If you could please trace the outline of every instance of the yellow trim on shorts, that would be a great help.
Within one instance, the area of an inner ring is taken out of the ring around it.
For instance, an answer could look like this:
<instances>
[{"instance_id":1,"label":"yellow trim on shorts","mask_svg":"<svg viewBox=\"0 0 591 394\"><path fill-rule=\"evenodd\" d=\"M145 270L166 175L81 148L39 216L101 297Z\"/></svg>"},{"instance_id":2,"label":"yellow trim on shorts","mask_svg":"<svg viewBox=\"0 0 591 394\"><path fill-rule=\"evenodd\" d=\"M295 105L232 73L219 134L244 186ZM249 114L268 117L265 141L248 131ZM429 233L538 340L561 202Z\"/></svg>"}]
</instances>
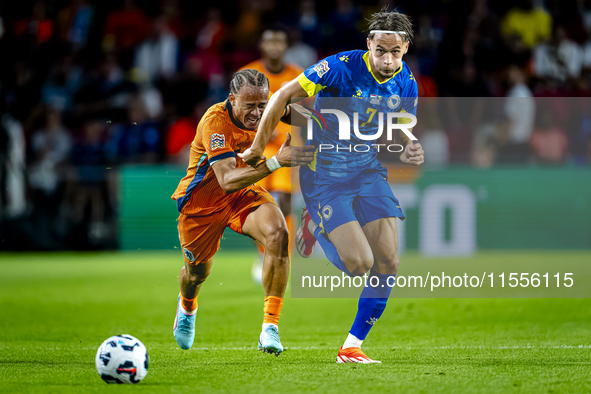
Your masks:
<instances>
[{"instance_id":1,"label":"yellow trim on shorts","mask_svg":"<svg viewBox=\"0 0 591 394\"><path fill-rule=\"evenodd\" d=\"M315 172L316 170L317 159L317 155L318 149L316 149L314 153L314 157L312 161L308 165L309 169Z\"/></svg>"},{"instance_id":2,"label":"yellow trim on shorts","mask_svg":"<svg viewBox=\"0 0 591 394\"><path fill-rule=\"evenodd\" d=\"M321 233L325 232L325 230L323 226L323 218L321 213L321 209L320 202L318 206L318 211L317 213L320 218L320 222L318 226L319 227L322 229Z\"/></svg>"}]
</instances>

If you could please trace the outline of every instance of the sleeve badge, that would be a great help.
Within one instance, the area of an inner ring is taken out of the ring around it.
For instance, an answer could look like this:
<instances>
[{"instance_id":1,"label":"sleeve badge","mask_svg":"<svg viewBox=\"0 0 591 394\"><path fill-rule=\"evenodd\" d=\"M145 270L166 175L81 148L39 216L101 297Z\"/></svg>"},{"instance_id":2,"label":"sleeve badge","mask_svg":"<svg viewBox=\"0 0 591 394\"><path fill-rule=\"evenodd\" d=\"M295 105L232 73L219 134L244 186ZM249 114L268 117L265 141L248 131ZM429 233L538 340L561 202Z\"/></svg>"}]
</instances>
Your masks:
<instances>
[{"instance_id":1,"label":"sleeve badge","mask_svg":"<svg viewBox=\"0 0 591 394\"><path fill-rule=\"evenodd\" d=\"M330 70L330 68L327 61L325 60L323 60L320 62L315 66L314 65L314 70L317 74L319 78L320 78Z\"/></svg>"},{"instance_id":2,"label":"sleeve badge","mask_svg":"<svg viewBox=\"0 0 591 394\"><path fill-rule=\"evenodd\" d=\"M211 135L211 145L210 143L211 150L220 149L225 148L225 135L215 133Z\"/></svg>"}]
</instances>

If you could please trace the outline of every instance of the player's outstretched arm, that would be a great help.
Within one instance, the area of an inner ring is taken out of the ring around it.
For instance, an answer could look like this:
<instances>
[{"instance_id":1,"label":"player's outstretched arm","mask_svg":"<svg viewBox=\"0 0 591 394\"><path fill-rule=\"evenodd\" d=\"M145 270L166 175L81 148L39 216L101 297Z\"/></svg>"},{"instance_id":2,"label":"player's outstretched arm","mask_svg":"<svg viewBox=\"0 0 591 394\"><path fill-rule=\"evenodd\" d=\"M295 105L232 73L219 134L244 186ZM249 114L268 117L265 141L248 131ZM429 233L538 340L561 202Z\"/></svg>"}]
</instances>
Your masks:
<instances>
[{"instance_id":1,"label":"player's outstretched arm","mask_svg":"<svg viewBox=\"0 0 591 394\"><path fill-rule=\"evenodd\" d=\"M314 146L294 147L290 146L291 136L288 132L286 140L281 147L277 154L268 160L259 162L253 166L240 168L236 168L236 158L232 157L215 162L212 166L219 184L226 193L232 193L242 189L253 184L267 176L277 169L283 167L292 167L309 164L313 160L315 147Z\"/></svg>"},{"instance_id":2,"label":"player's outstretched arm","mask_svg":"<svg viewBox=\"0 0 591 394\"><path fill-rule=\"evenodd\" d=\"M301 86L296 78L284 86L271 97L264 112L255 137L252 146L238 156L248 164L252 166L258 163L263 157L263 152L265 147L282 116L283 112L289 101L293 98L304 98L309 96Z\"/></svg>"}]
</instances>

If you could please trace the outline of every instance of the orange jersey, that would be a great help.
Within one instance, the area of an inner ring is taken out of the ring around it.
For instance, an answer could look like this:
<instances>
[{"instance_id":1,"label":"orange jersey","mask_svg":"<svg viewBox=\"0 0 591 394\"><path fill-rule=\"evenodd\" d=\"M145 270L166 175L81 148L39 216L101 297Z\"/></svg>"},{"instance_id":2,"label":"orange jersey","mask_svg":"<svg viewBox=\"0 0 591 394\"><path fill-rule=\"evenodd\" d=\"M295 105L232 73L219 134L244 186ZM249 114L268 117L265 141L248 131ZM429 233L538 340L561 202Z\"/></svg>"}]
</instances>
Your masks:
<instances>
[{"instance_id":1,"label":"orange jersey","mask_svg":"<svg viewBox=\"0 0 591 394\"><path fill-rule=\"evenodd\" d=\"M277 92L283 85L298 77L304 71L299 66L291 64L286 64L280 73L272 73L266 68L262 58L249 64L239 70L250 69L254 69L266 75L269 81L271 93ZM276 154L286 138L287 132L291 132L292 136L292 145L303 145L299 133L299 129L295 128L292 133L291 126L280 122L277 127L273 135L265 148L264 156L270 158ZM287 193L291 193L291 187L292 181L290 168L281 168L268 177L261 180L257 183L270 191L275 191Z\"/></svg>"},{"instance_id":2,"label":"orange jersey","mask_svg":"<svg viewBox=\"0 0 591 394\"><path fill-rule=\"evenodd\" d=\"M205 215L224 210L226 204L231 201L232 194L227 194L220 186L211 166L217 161L231 157L236 157L236 168L248 166L236 154L250 147L256 134L256 130L241 129L241 125L233 116L230 102L227 100L210 107L199 123L197 129L195 137L191 145L190 159L187 174L180 182L172 197L177 203L179 212L186 215Z\"/></svg>"}]
</instances>

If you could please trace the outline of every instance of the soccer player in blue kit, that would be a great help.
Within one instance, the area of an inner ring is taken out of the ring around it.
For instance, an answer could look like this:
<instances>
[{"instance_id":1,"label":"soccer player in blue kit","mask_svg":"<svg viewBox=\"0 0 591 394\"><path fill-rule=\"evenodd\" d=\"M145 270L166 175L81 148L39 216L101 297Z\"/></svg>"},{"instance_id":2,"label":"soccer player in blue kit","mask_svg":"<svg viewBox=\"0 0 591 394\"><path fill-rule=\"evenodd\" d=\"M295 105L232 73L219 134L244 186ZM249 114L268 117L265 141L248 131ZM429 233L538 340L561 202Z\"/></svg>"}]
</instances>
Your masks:
<instances>
[{"instance_id":1,"label":"soccer player in blue kit","mask_svg":"<svg viewBox=\"0 0 591 394\"><path fill-rule=\"evenodd\" d=\"M367 42L368 51L354 50L333 55L308 68L297 78L285 85L271 98L251 147L240 156L249 164L253 165L263 158L263 150L289 101L296 98L317 96L314 111L325 120L324 128L314 124L313 137L306 142L317 147L315 159L309 166L300 168L300 184L306 207L302 209L301 221L296 240L297 251L304 257L309 257L316 242L320 243L329 261L340 270L351 276L361 276L369 271L369 280L360 295L357 314L347 337L337 356L337 363L380 363L364 355L361 346L367 335L384 311L399 264L397 223L396 218L404 219L404 215L387 181L387 171L377 159L378 145L373 145L364 152L364 148L351 149L352 145L372 143L358 135L376 135L376 126L383 131L378 122L384 121L384 113L391 112L416 114L417 100L417 84L408 66L401 60L409 47L413 32L411 21L406 15L384 9L371 17ZM400 162L417 166L424 162L424 153L419 143L414 143L408 135L400 132ZM356 128L348 140L339 140L339 120L336 113L322 112L324 107L333 99L340 111L351 114L358 112L358 122L350 121L351 128Z\"/></svg>"}]
</instances>

